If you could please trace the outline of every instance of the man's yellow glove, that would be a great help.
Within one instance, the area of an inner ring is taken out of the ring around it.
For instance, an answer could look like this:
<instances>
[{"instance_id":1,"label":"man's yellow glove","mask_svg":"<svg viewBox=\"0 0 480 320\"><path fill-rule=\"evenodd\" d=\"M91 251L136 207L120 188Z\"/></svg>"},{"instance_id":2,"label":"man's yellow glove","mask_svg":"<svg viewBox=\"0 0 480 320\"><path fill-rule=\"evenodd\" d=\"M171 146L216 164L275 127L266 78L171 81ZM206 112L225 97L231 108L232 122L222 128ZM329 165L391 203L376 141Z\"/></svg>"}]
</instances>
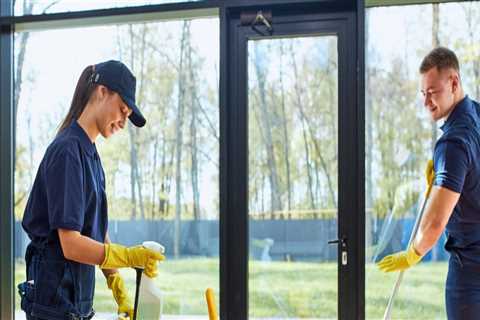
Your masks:
<instances>
[{"instance_id":1,"label":"man's yellow glove","mask_svg":"<svg viewBox=\"0 0 480 320\"><path fill-rule=\"evenodd\" d=\"M425 175L427 184L427 188L433 185L433 181L435 177L434 167L433 162L433 160L428 160L427 165L425 171Z\"/></svg>"},{"instance_id":2,"label":"man's yellow glove","mask_svg":"<svg viewBox=\"0 0 480 320\"><path fill-rule=\"evenodd\" d=\"M103 269L112 269L124 267L134 267L143 268L146 275L151 278L156 277L158 273L157 268L157 262L166 259L163 255L155 251L148 249L141 245L127 248L127 247L112 243L105 244L105 258L103 262L100 266Z\"/></svg>"},{"instance_id":3,"label":"man's yellow glove","mask_svg":"<svg viewBox=\"0 0 480 320\"><path fill-rule=\"evenodd\" d=\"M128 297L126 288L125 287L124 282L122 278L119 273L113 273L108 276L107 281L108 288L112 290L113 296L118 306L118 314L123 316L120 317L124 319L123 315L128 315L129 319L133 319L133 307Z\"/></svg>"},{"instance_id":4,"label":"man's yellow glove","mask_svg":"<svg viewBox=\"0 0 480 320\"><path fill-rule=\"evenodd\" d=\"M385 257L379 262L378 261L377 265L381 271L386 272L403 271L416 264L422 259L422 256L418 254L411 245L408 250L399 252Z\"/></svg>"}]
</instances>

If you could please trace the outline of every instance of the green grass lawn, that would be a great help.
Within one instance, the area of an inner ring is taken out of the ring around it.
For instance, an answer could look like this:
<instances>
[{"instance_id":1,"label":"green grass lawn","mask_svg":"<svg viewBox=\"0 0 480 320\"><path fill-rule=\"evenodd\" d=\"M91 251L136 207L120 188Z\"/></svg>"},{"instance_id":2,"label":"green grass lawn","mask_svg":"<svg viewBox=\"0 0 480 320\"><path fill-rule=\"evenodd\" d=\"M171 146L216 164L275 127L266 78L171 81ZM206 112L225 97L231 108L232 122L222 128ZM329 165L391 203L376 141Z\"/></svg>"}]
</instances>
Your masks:
<instances>
[{"instance_id":1,"label":"green grass lawn","mask_svg":"<svg viewBox=\"0 0 480 320\"><path fill-rule=\"evenodd\" d=\"M336 265L332 263L278 262L256 262L250 263L250 279L249 283L250 297L250 316L255 317L337 318L337 276ZM218 304L219 267L218 259L183 259L181 260L168 260L160 266L160 273L155 283L163 292L163 314L208 315L203 292L208 287L214 288ZM408 271L404 278L392 314L392 319L445 319L444 306L444 284L447 267L447 263L423 263ZM366 319L381 319L397 275L380 273L373 265L368 265L366 272ZM102 273L98 270L94 307L97 312L115 312L115 303L107 287ZM135 282L135 271L125 269L121 271L133 301ZM25 278L24 263L16 263L15 281L16 285ZM18 294L16 308L19 308Z\"/></svg>"}]
</instances>

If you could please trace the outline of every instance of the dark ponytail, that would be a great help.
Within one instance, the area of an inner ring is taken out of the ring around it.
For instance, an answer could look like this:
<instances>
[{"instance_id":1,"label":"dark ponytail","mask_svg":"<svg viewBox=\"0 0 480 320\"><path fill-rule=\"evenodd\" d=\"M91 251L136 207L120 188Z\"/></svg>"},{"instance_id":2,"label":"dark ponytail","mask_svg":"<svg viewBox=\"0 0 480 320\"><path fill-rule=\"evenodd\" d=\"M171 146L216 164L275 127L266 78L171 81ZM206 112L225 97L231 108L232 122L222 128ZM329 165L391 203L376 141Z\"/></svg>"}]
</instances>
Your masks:
<instances>
[{"instance_id":1,"label":"dark ponytail","mask_svg":"<svg viewBox=\"0 0 480 320\"><path fill-rule=\"evenodd\" d=\"M70 125L73 121L78 119L82 113L97 85L90 81L92 75L96 66L92 65L85 68L82 73L77 83L75 90L68 113L62 122L58 131L57 135Z\"/></svg>"}]
</instances>

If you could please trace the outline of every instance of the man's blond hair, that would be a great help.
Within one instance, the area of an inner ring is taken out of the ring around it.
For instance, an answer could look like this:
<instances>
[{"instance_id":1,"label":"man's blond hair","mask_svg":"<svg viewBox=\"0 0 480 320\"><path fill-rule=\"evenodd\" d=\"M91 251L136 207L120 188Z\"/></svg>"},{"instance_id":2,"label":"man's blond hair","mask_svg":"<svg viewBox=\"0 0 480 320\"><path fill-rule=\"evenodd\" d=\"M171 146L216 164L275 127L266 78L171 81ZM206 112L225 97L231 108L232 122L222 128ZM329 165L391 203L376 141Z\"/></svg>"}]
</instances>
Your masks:
<instances>
[{"instance_id":1,"label":"man's blond hair","mask_svg":"<svg viewBox=\"0 0 480 320\"><path fill-rule=\"evenodd\" d=\"M420 74L424 74L431 69L436 67L440 71L451 69L455 70L459 75L460 71L459 64L457 57L453 51L445 47L437 47L428 53L424 58L420 66L419 70Z\"/></svg>"}]
</instances>

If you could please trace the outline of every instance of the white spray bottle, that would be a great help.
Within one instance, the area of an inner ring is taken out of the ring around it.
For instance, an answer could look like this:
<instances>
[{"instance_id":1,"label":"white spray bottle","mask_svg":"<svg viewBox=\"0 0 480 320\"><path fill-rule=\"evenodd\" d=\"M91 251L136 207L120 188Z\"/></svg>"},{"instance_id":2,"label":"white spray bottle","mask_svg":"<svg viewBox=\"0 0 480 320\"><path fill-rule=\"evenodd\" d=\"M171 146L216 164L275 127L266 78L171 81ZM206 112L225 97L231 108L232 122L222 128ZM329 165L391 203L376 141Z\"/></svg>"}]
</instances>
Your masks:
<instances>
[{"instance_id":1,"label":"white spray bottle","mask_svg":"<svg viewBox=\"0 0 480 320\"><path fill-rule=\"evenodd\" d=\"M143 319L156 320L161 318L162 308L162 304L161 293L160 289L156 287L154 279L150 278L143 273L142 273L140 286L139 290L138 305L138 310L137 319ZM165 250L162 245L154 241L145 241L142 245L147 248L160 253L164 254Z\"/></svg>"}]
</instances>

